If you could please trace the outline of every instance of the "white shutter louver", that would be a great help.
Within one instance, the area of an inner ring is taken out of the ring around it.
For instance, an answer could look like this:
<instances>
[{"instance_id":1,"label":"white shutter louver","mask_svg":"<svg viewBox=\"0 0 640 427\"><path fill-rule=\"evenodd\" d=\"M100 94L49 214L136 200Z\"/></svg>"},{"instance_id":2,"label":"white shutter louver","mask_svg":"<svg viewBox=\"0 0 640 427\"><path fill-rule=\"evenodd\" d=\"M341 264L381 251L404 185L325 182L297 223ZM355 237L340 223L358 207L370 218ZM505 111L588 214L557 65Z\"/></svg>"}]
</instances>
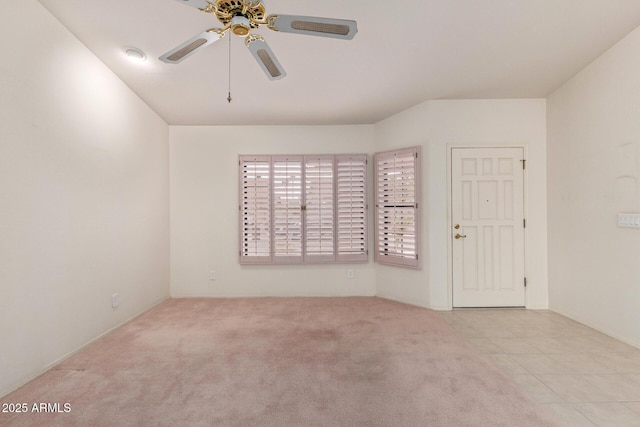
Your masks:
<instances>
[{"instance_id":1,"label":"white shutter louver","mask_svg":"<svg viewBox=\"0 0 640 427\"><path fill-rule=\"evenodd\" d=\"M367 260L367 185L367 155L354 155L352 156L337 156L336 167L337 231L338 237L337 248L337 260L343 262L359 262Z\"/></svg>"},{"instance_id":2,"label":"white shutter louver","mask_svg":"<svg viewBox=\"0 0 640 427\"><path fill-rule=\"evenodd\" d=\"M305 156L305 198L304 202L305 228L304 238L305 246L305 261L312 262L330 262L335 260L334 211L334 156Z\"/></svg>"},{"instance_id":3,"label":"white shutter louver","mask_svg":"<svg viewBox=\"0 0 640 427\"><path fill-rule=\"evenodd\" d=\"M271 263L271 231L270 227L271 219L270 206L271 188L270 161L268 157L244 157L240 159L240 253L241 263Z\"/></svg>"},{"instance_id":4,"label":"white shutter louver","mask_svg":"<svg viewBox=\"0 0 640 427\"><path fill-rule=\"evenodd\" d=\"M302 189L302 156L296 156L273 157L273 219L274 263L291 263L302 262L302 200L303 196Z\"/></svg>"},{"instance_id":5,"label":"white shutter louver","mask_svg":"<svg viewBox=\"0 0 640 427\"><path fill-rule=\"evenodd\" d=\"M418 147L403 150L376 154L376 261L380 263L419 268L419 216L418 212L419 204L419 174Z\"/></svg>"}]
</instances>

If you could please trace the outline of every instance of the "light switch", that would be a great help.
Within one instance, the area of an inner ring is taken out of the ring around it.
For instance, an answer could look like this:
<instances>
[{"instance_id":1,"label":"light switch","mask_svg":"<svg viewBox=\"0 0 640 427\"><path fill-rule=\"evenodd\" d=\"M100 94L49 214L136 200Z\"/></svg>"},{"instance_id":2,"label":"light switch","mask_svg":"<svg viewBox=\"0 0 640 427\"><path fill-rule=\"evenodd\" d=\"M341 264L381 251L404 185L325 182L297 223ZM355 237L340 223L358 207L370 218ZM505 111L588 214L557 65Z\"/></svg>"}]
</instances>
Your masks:
<instances>
[{"instance_id":1,"label":"light switch","mask_svg":"<svg viewBox=\"0 0 640 427\"><path fill-rule=\"evenodd\" d=\"M618 213L618 226L622 228L640 228L640 214L632 213Z\"/></svg>"}]
</instances>

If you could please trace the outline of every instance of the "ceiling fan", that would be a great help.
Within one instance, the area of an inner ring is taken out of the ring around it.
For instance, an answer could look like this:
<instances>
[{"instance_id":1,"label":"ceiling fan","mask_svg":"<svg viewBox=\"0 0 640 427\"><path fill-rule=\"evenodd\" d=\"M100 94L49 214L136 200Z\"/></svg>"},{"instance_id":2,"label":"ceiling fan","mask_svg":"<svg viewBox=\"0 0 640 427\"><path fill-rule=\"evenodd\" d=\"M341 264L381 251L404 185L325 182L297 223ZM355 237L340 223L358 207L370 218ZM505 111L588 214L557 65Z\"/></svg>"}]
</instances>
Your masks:
<instances>
[{"instance_id":1,"label":"ceiling fan","mask_svg":"<svg viewBox=\"0 0 640 427\"><path fill-rule=\"evenodd\" d=\"M262 0L175 0L181 3L197 8L204 12L213 14L225 26L221 28L211 28L199 34L161 56L160 60L166 63L176 64L203 48L224 37L228 29L234 34L245 38L245 44L265 73L270 80L277 80L285 77L286 73L261 35L252 34L250 30L257 29L261 24L274 31L318 36L349 40L353 38L357 31L356 21L350 20L292 15L266 15L265 7Z\"/></svg>"}]
</instances>

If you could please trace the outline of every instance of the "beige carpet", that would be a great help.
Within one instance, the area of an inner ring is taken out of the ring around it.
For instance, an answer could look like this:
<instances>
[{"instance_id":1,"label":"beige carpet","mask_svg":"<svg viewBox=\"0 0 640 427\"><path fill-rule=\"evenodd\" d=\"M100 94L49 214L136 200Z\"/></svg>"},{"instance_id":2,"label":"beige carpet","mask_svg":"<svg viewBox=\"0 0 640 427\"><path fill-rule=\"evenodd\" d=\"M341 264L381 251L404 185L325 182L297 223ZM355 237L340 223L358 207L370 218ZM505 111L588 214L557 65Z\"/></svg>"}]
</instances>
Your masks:
<instances>
[{"instance_id":1,"label":"beige carpet","mask_svg":"<svg viewBox=\"0 0 640 427\"><path fill-rule=\"evenodd\" d=\"M262 298L258 299L177 299L168 301L102 339L12 394L1 398L1 402L28 403L57 403L62 412L67 407L71 412L54 413L0 414L2 426L392 426L549 426L554 424L542 408L523 394L510 380L495 369L434 312L377 298Z\"/></svg>"}]
</instances>

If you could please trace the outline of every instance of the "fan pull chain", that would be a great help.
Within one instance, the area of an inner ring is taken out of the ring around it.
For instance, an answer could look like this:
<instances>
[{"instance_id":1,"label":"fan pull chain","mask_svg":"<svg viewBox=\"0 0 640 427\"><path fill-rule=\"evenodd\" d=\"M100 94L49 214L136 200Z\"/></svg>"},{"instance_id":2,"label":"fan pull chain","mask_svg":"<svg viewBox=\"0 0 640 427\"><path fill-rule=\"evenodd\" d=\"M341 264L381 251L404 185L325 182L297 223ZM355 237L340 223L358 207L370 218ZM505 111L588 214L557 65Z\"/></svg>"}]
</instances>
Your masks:
<instances>
[{"instance_id":1,"label":"fan pull chain","mask_svg":"<svg viewBox=\"0 0 640 427\"><path fill-rule=\"evenodd\" d=\"M229 40L229 49L228 70L228 95L227 99L230 104L232 100L231 93L231 37L228 33L227 35Z\"/></svg>"}]
</instances>

